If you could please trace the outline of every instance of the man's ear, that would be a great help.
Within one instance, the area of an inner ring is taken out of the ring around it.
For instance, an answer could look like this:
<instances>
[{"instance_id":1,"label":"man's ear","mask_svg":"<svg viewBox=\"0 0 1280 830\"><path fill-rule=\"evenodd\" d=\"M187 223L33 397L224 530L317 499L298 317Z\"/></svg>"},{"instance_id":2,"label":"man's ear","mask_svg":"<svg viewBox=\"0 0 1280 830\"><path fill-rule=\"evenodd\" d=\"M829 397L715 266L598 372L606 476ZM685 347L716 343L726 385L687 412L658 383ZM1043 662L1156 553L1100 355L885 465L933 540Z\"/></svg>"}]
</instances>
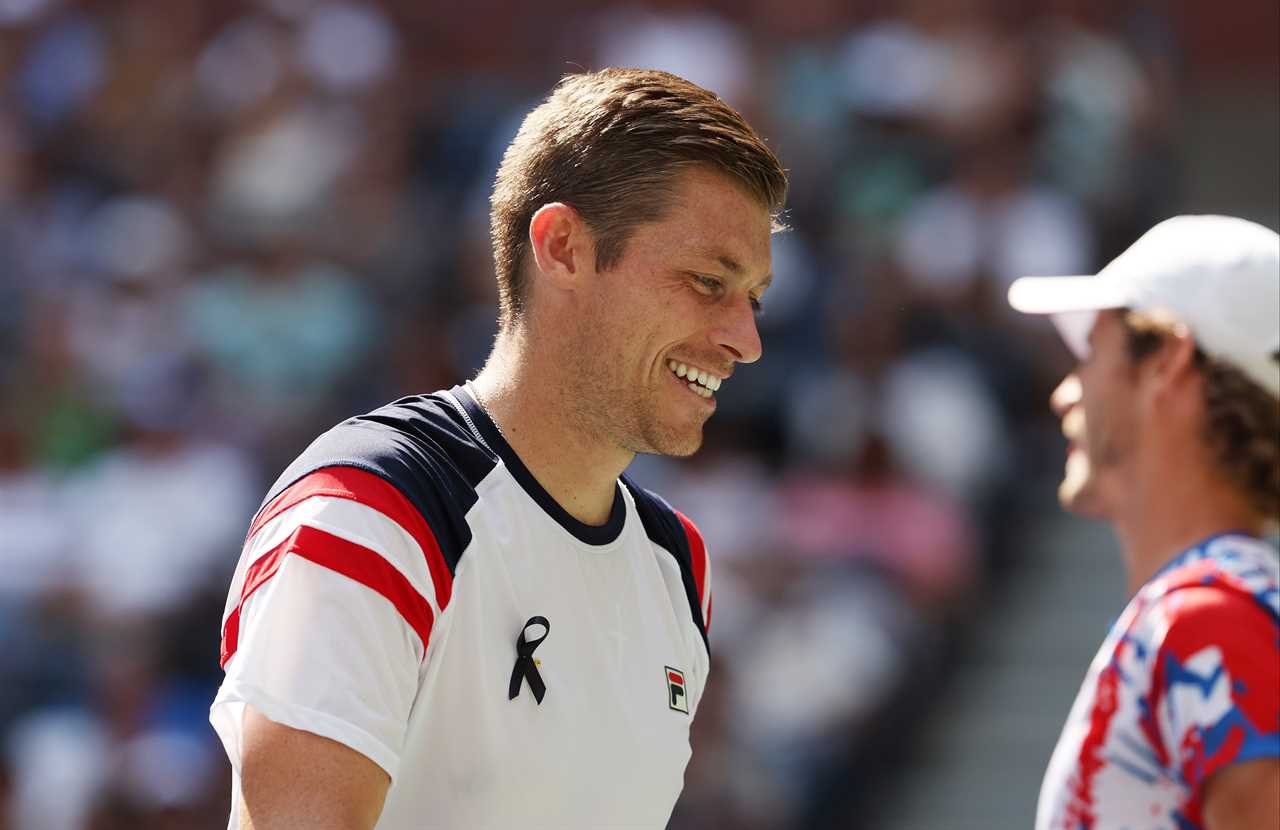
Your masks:
<instances>
[{"instance_id":1,"label":"man's ear","mask_svg":"<svg viewBox=\"0 0 1280 830\"><path fill-rule=\"evenodd\" d=\"M529 243L538 272L561 290L573 290L582 275L591 271L594 263L594 243L591 233L576 210L560 202L542 205L534 214L529 224Z\"/></svg>"},{"instance_id":2,"label":"man's ear","mask_svg":"<svg viewBox=\"0 0 1280 830\"><path fill-rule=\"evenodd\" d=\"M1157 384L1158 394L1180 388L1185 382L1198 380L1200 375L1196 359L1197 345L1186 326L1179 324L1174 327L1173 332L1163 338L1160 348L1146 358Z\"/></svg>"}]
</instances>

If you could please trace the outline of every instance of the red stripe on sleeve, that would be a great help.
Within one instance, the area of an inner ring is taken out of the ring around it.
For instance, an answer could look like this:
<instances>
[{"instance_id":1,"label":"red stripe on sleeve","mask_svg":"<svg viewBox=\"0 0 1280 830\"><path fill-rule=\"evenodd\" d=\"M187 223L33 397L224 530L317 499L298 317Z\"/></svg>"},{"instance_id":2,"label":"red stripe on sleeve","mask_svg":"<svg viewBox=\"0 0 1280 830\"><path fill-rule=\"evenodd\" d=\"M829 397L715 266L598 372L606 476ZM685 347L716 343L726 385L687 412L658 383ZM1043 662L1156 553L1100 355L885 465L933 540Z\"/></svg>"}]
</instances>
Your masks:
<instances>
[{"instance_id":1,"label":"red stripe on sleeve","mask_svg":"<svg viewBox=\"0 0 1280 830\"><path fill-rule=\"evenodd\" d=\"M689 544L694 581L698 596L700 607L706 604L705 583L707 564L705 545L700 532L689 518L677 510L675 512L683 527ZM704 627L709 631L709 620L704 620Z\"/></svg>"},{"instance_id":2,"label":"red stripe on sleeve","mask_svg":"<svg viewBox=\"0 0 1280 830\"><path fill-rule=\"evenodd\" d=\"M424 553L436 594L437 605L443 611L451 597L452 576L434 534L421 514L399 490L378 475L353 467L339 466L324 468L309 474L282 491L261 510L251 525L246 543L267 523L285 511L312 496L325 496L350 499L377 510L395 522L413 537Z\"/></svg>"},{"instance_id":3,"label":"red stripe on sleeve","mask_svg":"<svg viewBox=\"0 0 1280 830\"><path fill-rule=\"evenodd\" d=\"M276 574L285 557L291 554L299 556L345 576L375 591L392 603L406 623L412 627L423 644L424 652L428 643L433 622L433 615L429 604L397 569L380 554L353 542L309 526L301 526L282 542L256 561L247 572L240 599L224 625L220 660L223 668L237 650L241 608L250 596Z\"/></svg>"}]
</instances>

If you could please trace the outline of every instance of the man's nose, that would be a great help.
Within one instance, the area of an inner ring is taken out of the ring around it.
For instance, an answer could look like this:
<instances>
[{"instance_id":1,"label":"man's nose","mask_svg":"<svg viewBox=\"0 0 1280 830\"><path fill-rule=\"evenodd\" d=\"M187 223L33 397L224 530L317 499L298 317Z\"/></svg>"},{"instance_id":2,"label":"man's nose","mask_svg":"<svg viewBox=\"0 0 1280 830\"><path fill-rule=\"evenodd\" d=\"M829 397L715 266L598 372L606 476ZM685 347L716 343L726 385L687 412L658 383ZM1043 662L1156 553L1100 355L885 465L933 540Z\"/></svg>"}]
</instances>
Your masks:
<instances>
[{"instance_id":1,"label":"man's nose","mask_svg":"<svg viewBox=\"0 0 1280 830\"><path fill-rule=\"evenodd\" d=\"M761 357L762 346L756 322L755 312L749 299L744 298L742 302L736 303L726 313L721 325L713 334L714 344L729 352L735 361L743 363L753 363Z\"/></svg>"}]
</instances>

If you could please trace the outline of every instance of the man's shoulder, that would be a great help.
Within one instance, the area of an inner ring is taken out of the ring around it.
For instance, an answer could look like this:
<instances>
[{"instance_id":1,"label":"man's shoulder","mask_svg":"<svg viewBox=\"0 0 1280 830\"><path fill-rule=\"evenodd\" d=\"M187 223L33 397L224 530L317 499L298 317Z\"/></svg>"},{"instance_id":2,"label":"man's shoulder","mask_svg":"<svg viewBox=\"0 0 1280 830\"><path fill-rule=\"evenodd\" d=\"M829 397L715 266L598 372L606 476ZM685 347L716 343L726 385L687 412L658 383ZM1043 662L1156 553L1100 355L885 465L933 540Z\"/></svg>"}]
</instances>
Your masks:
<instances>
[{"instance_id":1,"label":"man's shoulder","mask_svg":"<svg viewBox=\"0 0 1280 830\"><path fill-rule=\"evenodd\" d=\"M1222 650L1249 652L1274 649L1280 622L1276 550L1263 540L1235 534L1216 537L1185 552L1148 584L1146 602L1131 631L1139 642L1146 642L1158 653L1180 660L1221 658ZM1152 666L1163 667L1164 657Z\"/></svg>"},{"instance_id":2,"label":"man's shoulder","mask_svg":"<svg viewBox=\"0 0 1280 830\"><path fill-rule=\"evenodd\" d=\"M1230 640L1243 641L1249 632L1262 634L1280 627L1280 622L1248 594L1212 582L1184 586L1163 595L1148 611L1159 633L1162 647L1169 649L1175 646L1201 647ZM1275 636L1263 636L1262 641L1274 644Z\"/></svg>"},{"instance_id":3,"label":"man's shoulder","mask_svg":"<svg viewBox=\"0 0 1280 830\"><path fill-rule=\"evenodd\" d=\"M474 431L449 391L405 397L368 412L345 420L318 436L281 474L266 495L255 517L255 526L277 504L294 492L303 493L318 473L349 467L373 475L402 495L430 529L452 567L472 537L464 515L477 500L476 487L497 465L497 458Z\"/></svg>"},{"instance_id":4,"label":"man's shoulder","mask_svg":"<svg viewBox=\"0 0 1280 830\"><path fill-rule=\"evenodd\" d=\"M284 471L268 493L265 501L310 473L327 467L342 466L356 467L381 476L401 489L444 476L474 483L489 472L496 462L492 454L469 428L462 413L450 403L448 391L405 397L363 414L346 419L318 436Z\"/></svg>"},{"instance_id":5,"label":"man's shoulder","mask_svg":"<svg viewBox=\"0 0 1280 830\"><path fill-rule=\"evenodd\" d=\"M654 491L639 485L628 476L624 475L621 480L633 497L638 514L650 540L676 553L688 555L690 543L702 544L701 533L690 519L674 507L663 497Z\"/></svg>"},{"instance_id":6,"label":"man's shoulder","mask_svg":"<svg viewBox=\"0 0 1280 830\"><path fill-rule=\"evenodd\" d=\"M1174 608L1185 609L1181 613L1211 614L1213 608L1231 609L1240 606L1252 607L1270 617L1275 624L1280 624L1280 553L1269 543L1258 538L1237 534L1223 534L1188 550L1153 580L1157 604L1167 613Z\"/></svg>"},{"instance_id":7,"label":"man's shoulder","mask_svg":"<svg viewBox=\"0 0 1280 830\"><path fill-rule=\"evenodd\" d=\"M705 644L711 616L710 566L704 541L700 532L692 521L655 492L638 485L624 475L621 480L632 495L638 515L651 542L666 551L678 564L693 618L703 636Z\"/></svg>"},{"instance_id":8,"label":"man's shoulder","mask_svg":"<svg viewBox=\"0 0 1280 830\"><path fill-rule=\"evenodd\" d=\"M361 452L389 455L417 452L461 464L478 463L487 468L493 467L493 454L471 427L464 412L450 391L440 391L429 394L403 397L366 413L349 418L319 436L311 447L321 446L342 452Z\"/></svg>"}]
</instances>

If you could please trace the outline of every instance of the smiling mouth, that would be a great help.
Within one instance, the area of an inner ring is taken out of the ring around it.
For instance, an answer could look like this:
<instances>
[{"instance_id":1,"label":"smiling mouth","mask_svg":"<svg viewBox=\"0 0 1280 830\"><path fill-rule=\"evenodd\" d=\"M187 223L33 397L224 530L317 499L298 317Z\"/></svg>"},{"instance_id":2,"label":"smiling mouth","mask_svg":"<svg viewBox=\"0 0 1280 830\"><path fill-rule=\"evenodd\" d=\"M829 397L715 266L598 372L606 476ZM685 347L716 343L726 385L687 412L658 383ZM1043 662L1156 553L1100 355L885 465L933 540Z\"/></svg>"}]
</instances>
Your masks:
<instances>
[{"instance_id":1,"label":"smiling mouth","mask_svg":"<svg viewBox=\"0 0 1280 830\"><path fill-rule=\"evenodd\" d=\"M673 360L668 360L668 368L678 378L684 381L690 390L702 397L709 399L713 397L713 393L720 388L723 379L701 369Z\"/></svg>"}]
</instances>

